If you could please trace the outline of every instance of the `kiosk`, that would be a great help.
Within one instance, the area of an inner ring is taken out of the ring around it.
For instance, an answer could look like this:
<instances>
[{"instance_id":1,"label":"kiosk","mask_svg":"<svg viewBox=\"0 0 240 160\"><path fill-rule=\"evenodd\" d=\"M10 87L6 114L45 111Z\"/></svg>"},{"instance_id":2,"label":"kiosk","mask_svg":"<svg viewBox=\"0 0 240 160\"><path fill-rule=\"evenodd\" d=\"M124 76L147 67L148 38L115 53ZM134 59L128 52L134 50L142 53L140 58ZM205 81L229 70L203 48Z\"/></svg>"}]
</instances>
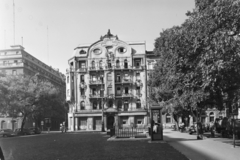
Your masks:
<instances>
[{"instance_id":1,"label":"kiosk","mask_svg":"<svg viewBox=\"0 0 240 160\"><path fill-rule=\"evenodd\" d=\"M155 104L150 106L151 114L151 126L150 131L151 139L152 141L156 141L163 140L163 134L162 117L162 108L159 104Z\"/></svg>"}]
</instances>

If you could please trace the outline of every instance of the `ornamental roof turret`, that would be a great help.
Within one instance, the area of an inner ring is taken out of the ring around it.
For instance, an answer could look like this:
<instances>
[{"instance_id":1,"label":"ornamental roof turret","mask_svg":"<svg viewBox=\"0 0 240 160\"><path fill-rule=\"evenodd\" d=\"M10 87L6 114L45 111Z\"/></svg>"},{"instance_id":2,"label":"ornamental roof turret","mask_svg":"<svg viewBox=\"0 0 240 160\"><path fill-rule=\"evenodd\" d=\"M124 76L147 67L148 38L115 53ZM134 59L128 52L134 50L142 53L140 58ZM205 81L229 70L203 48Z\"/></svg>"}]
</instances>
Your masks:
<instances>
[{"instance_id":1,"label":"ornamental roof turret","mask_svg":"<svg viewBox=\"0 0 240 160\"><path fill-rule=\"evenodd\" d=\"M112 38L116 38L118 41L118 36L117 35L115 36L112 34L111 33L109 28L108 31L106 35L100 37L100 40L102 40L106 38L110 38L108 39Z\"/></svg>"}]
</instances>

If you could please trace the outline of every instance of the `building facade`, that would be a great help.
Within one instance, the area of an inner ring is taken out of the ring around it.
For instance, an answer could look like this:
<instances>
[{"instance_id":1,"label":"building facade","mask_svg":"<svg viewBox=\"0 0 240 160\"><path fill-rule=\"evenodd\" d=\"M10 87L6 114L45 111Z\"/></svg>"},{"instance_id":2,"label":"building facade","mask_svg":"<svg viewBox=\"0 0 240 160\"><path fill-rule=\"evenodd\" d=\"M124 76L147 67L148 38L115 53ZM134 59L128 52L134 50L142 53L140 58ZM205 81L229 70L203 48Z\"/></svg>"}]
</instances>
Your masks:
<instances>
[{"instance_id":1,"label":"building facade","mask_svg":"<svg viewBox=\"0 0 240 160\"><path fill-rule=\"evenodd\" d=\"M43 78L48 80L55 85L59 86L63 86L65 89L65 75L63 74L57 69L52 68L52 67L47 65L25 51L23 46L19 45L14 45L10 47L12 48L0 50L0 71L5 71L9 76L9 74L14 75L20 74L27 75L33 75L37 73ZM0 115L0 129L12 129L19 128L21 125L22 120L21 116L20 116L16 118L9 117L9 115ZM28 119L25 125L27 127L33 126L34 124L30 116ZM53 121L52 123L56 123L57 126L60 127L59 126L58 122Z\"/></svg>"},{"instance_id":2,"label":"building facade","mask_svg":"<svg viewBox=\"0 0 240 160\"><path fill-rule=\"evenodd\" d=\"M108 31L108 33L93 44L85 45L80 45L75 48L72 56L68 61L69 67L66 74L66 98L69 105L68 124L70 130L99 130L112 128L113 126L122 127L133 127L131 126L142 128L147 127L149 120L147 98L147 76L146 53L146 46L145 42L125 42L119 39Z\"/></svg>"}]
</instances>

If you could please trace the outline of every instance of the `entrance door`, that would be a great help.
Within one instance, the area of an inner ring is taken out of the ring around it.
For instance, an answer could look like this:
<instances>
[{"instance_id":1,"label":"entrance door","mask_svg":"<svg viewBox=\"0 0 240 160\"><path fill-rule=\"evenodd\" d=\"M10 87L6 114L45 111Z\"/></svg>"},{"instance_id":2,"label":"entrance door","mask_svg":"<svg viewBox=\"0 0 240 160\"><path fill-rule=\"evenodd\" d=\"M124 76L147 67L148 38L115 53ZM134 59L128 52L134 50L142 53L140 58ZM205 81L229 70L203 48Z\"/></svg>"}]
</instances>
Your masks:
<instances>
[{"instance_id":1,"label":"entrance door","mask_svg":"<svg viewBox=\"0 0 240 160\"><path fill-rule=\"evenodd\" d=\"M108 116L107 121L107 129L109 129L113 128L114 122L114 116Z\"/></svg>"}]
</instances>

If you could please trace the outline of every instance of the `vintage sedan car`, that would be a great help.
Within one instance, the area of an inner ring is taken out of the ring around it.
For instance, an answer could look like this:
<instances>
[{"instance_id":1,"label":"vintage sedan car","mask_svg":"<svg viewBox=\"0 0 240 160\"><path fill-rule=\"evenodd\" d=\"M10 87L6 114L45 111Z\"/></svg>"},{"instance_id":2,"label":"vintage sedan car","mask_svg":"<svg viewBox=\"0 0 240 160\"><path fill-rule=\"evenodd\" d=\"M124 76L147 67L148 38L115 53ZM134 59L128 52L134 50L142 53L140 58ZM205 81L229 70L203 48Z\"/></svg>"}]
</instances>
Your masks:
<instances>
[{"instance_id":1,"label":"vintage sedan car","mask_svg":"<svg viewBox=\"0 0 240 160\"><path fill-rule=\"evenodd\" d=\"M37 127L31 127L27 129L31 130L34 134L40 134L41 133L41 129Z\"/></svg>"},{"instance_id":2,"label":"vintage sedan car","mask_svg":"<svg viewBox=\"0 0 240 160\"><path fill-rule=\"evenodd\" d=\"M34 130L33 132L32 130L25 128L24 127L22 131L21 128L19 128L15 130L15 134L18 135L30 135L34 134Z\"/></svg>"},{"instance_id":3,"label":"vintage sedan car","mask_svg":"<svg viewBox=\"0 0 240 160\"><path fill-rule=\"evenodd\" d=\"M17 135L10 129L1 129L0 131L0 135L2 135L4 137L9 137Z\"/></svg>"}]
</instances>

